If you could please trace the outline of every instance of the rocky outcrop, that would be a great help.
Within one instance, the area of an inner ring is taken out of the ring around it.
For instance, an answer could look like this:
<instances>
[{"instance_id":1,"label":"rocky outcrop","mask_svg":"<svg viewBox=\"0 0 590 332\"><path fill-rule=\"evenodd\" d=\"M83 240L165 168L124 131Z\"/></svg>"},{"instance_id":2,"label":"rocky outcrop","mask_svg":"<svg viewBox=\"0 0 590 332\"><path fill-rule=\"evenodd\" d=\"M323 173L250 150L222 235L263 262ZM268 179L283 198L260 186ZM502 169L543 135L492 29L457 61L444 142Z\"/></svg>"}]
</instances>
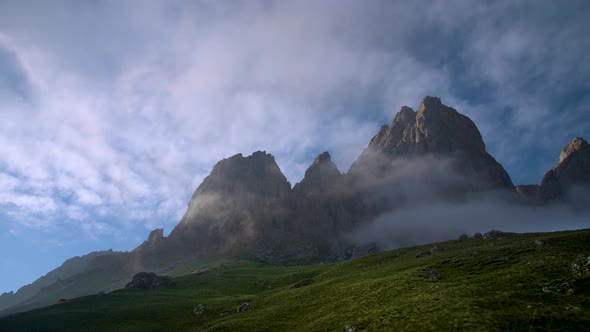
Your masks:
<instances>
[{"instance_id":1,"label":"rocky outcrop","mask_svg":"<svg viewBox=\"0 0 590 332\"><path fill-rule=\"evenodd\" d=\"M541 197L546 200L561 199L565 198L569 195L575 195L575 190L580 190L585 191L590 190L590 146L582 137L577 137L566 145L560 154L557 165L548 171L544 176L539 191Z\"/></svg>"},{"instance_id":2,"label":"rocky outcrop","mask_svg":"<svg viewBox=\"0 0 590 332\"><path fill-rule=\"evenodd\" d=\"M164 287L168 286L171 282L171 278L167 277L159 276L154 273L150 272L140 272L133 276L132 280L124 287L126 288L149 289L155 289Z\"/></svg>"},{"instance_id":3,"label":"rocky outcrop","mask_svg":"<svg viewBox=\"0 0 590 332\"><path fill-rule=\"evenodd\" d=\"M450 171L459 177L465 182L457 186L457 191L482 191L500 189L513 190L513 186L509 176L502 166L486 151L484 142L479 131L471 119L453 109L442 104L439 98L426 96L423 100L417 112L406 106L401 107L390 126L383 126L371 140L368 146L357 160L351 167L350 173L356 175L369 173L376 174L381 178L386 177L392 172L396 172L395 161L400 159L413 160L422 157L429 156L442 160L449 160L451 164Z\"/></svg>"},{"instance_id":4,"label":"rocky outcrop","mask_svg":"<svg viewBox=\"0 0 590 332\"><path fill-rule=\"evenodd\" d=\"M150 233L147 240L143 242L143 244L137 247L134 251L134 252L141 251L148 251L153 250L158 247L158 245L164 238L163 234L164 230L160 228L161 229L156 229L150 232Z\"/></svg>"}]
</instances>

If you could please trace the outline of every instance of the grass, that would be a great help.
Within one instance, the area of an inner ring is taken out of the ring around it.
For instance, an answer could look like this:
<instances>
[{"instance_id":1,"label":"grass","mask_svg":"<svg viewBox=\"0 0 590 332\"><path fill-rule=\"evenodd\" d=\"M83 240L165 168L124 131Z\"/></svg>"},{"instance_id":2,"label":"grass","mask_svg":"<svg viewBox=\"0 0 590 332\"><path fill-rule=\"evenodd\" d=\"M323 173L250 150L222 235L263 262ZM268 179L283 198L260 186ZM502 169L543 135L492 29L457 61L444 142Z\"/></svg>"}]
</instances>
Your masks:
<instances>
[{"instance_id":1,"label":"grass","mask_svg":"<svg viewBox=\"0 0 590 332\"><path fill-rule=\"evenodd\" d=\"M590 330L590 278L577 280L575 294L543 293L542 288L555 280L572 279L571 264L579 254L590 255L590 229L555 233L512 234L501 240L490 241L474 239L437 243L443 250L430 256L415 258L417 252L428 251L434 244L385 252L335 264L289 267L244 260L215 258L191 263L173 271L173 284L167 288L151 290L122 289L103 295L81 297L40 309L0 319L0 331L344 331L346 326L354 326L357 331L429 331L579 331ZM438 282L430 281L430 270L437 270L444 277ZM235 309L243 302L251 303L253 309L238 313ZM193 308L202 303L206 309L202 315L193 315ZM293 287L297 282L313 278L314 283L298 288ZM580 307L581 311L565 310L569 306ZM534 240L542 240L546 243L538 246Z\"/></svg>"}]
</instances>

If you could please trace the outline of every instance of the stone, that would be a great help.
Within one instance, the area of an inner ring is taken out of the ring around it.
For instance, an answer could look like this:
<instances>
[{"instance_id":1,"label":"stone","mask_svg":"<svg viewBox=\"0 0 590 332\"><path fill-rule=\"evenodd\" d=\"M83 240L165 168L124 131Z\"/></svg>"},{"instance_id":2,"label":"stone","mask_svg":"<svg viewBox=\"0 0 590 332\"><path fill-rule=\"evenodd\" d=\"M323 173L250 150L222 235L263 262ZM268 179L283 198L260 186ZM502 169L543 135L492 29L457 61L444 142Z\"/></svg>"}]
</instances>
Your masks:
<instances>
[{"instance_id":1,"label":"stone","mask_svg":"<svg viewBox=\"0 0 590 332\"><path fill-rule=\"evenodd\" d=\"M565 310L572 311L582 311L582 308L581 308L577 306L569 306L565 307Z\"/></svg>"},{"instance_id":2,"label":"stone","mask_svg":"<svg viewBox=\"0 0 590 332\"><path fill-rule=\"evenodd\" d=\"M433 282L437 282L442 279L442 275L438 272L435 270L430 270L429 272L430 276L430 280Z\"/></svg>"},{"instance_id":3,"label":"stone","mask_svg":"<svg viewBox=\"0 0 590 332\"><path fill-rule=\"evenodd\" d=\"M315 281L314 279L305 279L295 284L292 288L299 288L310 285L316 282Z\"/></svg>"},{"instance_id":4,"label":"stone","mask_svg":"<svg viewBox=\"0 0 590 332\"><path fill-rule=\"evenodd\" d=\"M465 241L469 239L469 236L467 234L463 234L459 236L459 241Z\"/></svg>"},{"instance_id":5,"label":"stone","mask_svg":"<svg viewBox=\"0 0 590 332\"><path fill-rule=\"evenodd\" d=\"M128 283L125 288L152 289L160 288L168 286L171 282L171 277L158 276L152 272L141 272L134 275L131 282Z\"/></svg>"},{"instance_id":6,"label":"stone","mask_svg":"<svg viewBox=\"0 0 590 332\"><path fill-rule=\"evenodd\" d=\"M432 254L438 253L439 252L443 249L442 248L436 245L434 246L428 251Z\"/></svg>"},{"instance_id":7,"label":"stone","mask_svg":"<svg viewBox=\"0 0 590 332\"><path fill-rule=\"evenodd\" d=\"M253 306L247 302L245 302L236 308L238 313L253 309Z\"/></svg>"},{"instance_id":8,"label":"stone","mask_svg":"<svg viewBox=\"0 0 590 332\"><path fill-rule=\"evenodd\" d=\"M579 255L576 259L572 265L572 272L576 278L581 279L586 278L590 278L590 256L583 255Z\"/></svg>"},{"instance_id":9,"label":"stone","mask_svg":"<svg viewBox=\"0 0 590 332\"><path fill-rule=\"evenodd\" d=\"M426 256L430 256L431 254L431 252L419 252L415 257L417 258L421 258Z\"/></svg>"},{"instance_id":10,"label":"stone","mask_svg":"<svg viewBox=\"0 0 590 332\"><path fill-rule=\"evenodd\" d=\"M489 230L491 231L487 232L483 235L483 239L486 240L501 240L505 237L505 233L497 230Z\"/></svg>"},{"instance_id":11,"label":"stone","mask_svg":"<svg viewBox=\"0 0 590 332\"><path fill-rule=\"evenodd\" d=\"M349 325L345 326L344 331L347 332L356 332L357 330L356 326L352 326Z\"/></svg>"},{"instance_id":12,"label":"stone","mask_svg":"<svg viewBox=\"0 0 590 332\"><path fill-rule=\"evenodd\" d=\"M541 289L545 293L551 293L570 294L570 295L575 293L575 281L571 280L557 280L550 283L546 286Z\"/></svg>"},{"instance_id":13,"label":"stone","mask_svg":"<svg viewBox=\"0 0 590 332\"><path fill-rule=\"evenodd\" d=\"M194 314L196 315L200 315L204 313L205 311L205 306L201 305L203 304L198 304L193 311Z\"/></svg>"},{"instance_id":14,"label":"stone","mask_svg":"<svg viewBox=\"0 0 590 332\"><path fill-rule=\"evenodd\" d=\"M535 240L535 244L539 246L542 246L546 244L545 241L541 240L537 240L539 239Z\"/></svg>"},{"instance_id":15,"label":"stone","mask_svg":"<svg viewBox=\"0 0 590 332\"><path fill-rule=\"evenodd\" d=\"M473 239L480 240L484 239L483 238L483 235L482 234L478 232L479 233L475 233L473 236Z\"/></svg>"}]
</instances>

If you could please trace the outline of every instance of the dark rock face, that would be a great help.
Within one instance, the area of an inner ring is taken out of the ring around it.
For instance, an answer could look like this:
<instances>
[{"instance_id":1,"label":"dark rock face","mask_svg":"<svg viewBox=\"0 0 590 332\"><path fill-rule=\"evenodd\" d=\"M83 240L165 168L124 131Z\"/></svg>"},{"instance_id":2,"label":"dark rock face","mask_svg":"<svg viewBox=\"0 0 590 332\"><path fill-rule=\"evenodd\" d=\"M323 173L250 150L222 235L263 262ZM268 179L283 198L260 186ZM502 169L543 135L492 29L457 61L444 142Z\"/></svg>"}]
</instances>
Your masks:
<instances>
[{"instance_id":1,"label":"dark rock face","mask_svg":"<svg viewBox=\"0 0 590 332\"><path fill-rule=\"evenodd\" d=\"M197 256L227 252L238 248L249 252L257 238L271 239L267 233L276 228L285 229L285 217L291 190L291 186L276 163L273 156L259 150L246 158L239 154L216 163L211 173L196 190L192 197L188 210L179 223L162 244L163 251L167 251L163 257L180 254Z\"/></svg>"},{"instance_id":2,"label":"dark rock face","mask_svg":"<svg viewBox=\"0 0 590 332\"><path fill-rule=\"evenodd\" d=\"M527 198L533 198L537 196L538 194L539 189L539 185L535 184L531 184L527 185L516 185L515 188L516 192L521 195Z\"/></svg>"},{"instance_id":3,"label":"dark rock face","mask_svg":"<svg viewBox=\"0 0 590 332\"><path fill-rule=\"evenodd\" d=\"M156 229L150 232L146 241L135 249L134 252L141 251L147 251L154 250L158 245L164 238L163 234L164 230L160 228L161 229Z\"/></svg>"},{"instance_id":4,"label":"dark rock face","mask_svg":"<svg viewBox=\"0 0 590 332\"><path fill-rule=\"evenodd\" d=\"M341 174L334 163L332 162L330 154L327 151L318 156L307 170L302 181L294 186L293 191L308 194L318 194L336 190L341 176Z\"/></svg>"},{"instance_id":5,"label":"dark rock face","mask_svg":"<svg viewBox=\"0 0 590 332\"><path fill-rule=\"evenodd\" d=\"M547 172L543 178L539 191L541 197L546 200L559 199L563 199L577 189L586 189L590 188L590 146L582 137L577 137L565 146L560 155L557 165Z\"/></svg>"},{"instance_id":6,"label":"dark rock face","mask_svg":"<svg viewBox=\"0 0 590 332\"><path fill-rule=\"evenodd\" d=\"M509 176L502 166L490 155L486 152L483 140L476 126L468 117L458 113L455 109L443 105L439 98L426 96L423 100L417 112L406 106L402 107L389 127L384 125L377 134L371 140L368 146L357 160L351 167L350 173L356 174L368 171L379 175L396 171L391 166L391 160L402 158L413 158L425 156L431 156L447 158L452 161L453 170L467 181L459 191L483 191L497 189L505 189L512 190L513 186Z\"/></svg>"},{"instance_id":7,"label":"dark rock face","mask_svg":"<svg viewBox=\"0 0 590 332\"><path fill-rule=\"evenodd\" d=\"M171 281L171 277L166 277L158 276L154 273L148 272L141 272L135 275L134 274L132 281L125 286L125 288L151 289L161 288L169 285Z\"/></svg>"}]
</instances>

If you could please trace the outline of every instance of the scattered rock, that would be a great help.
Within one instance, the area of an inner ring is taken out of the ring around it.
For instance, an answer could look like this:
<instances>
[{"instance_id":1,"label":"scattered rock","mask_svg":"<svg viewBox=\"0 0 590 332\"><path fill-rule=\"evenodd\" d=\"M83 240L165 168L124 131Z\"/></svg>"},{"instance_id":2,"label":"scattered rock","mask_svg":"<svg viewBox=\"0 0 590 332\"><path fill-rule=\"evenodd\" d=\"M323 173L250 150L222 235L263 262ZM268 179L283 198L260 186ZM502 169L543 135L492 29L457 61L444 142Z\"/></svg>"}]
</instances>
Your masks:
<instances>
[{"instance_id":1,"label":"scattered rock","mask_svg":"<svg viewBox=\"0 0 590 332\"><path fill-rule=\"evenodd\" d=\"M140 272L133 276L132 281L125 286L125 288L151 289L161 288L167 286L172 282L170 277L157 276L154 272Z\"/></svg>"},{"instance_id":2,"label":"scattered rock","mask_svg":"<svg viewBox=\"0 0 590 332\"><path fill-rule=\"evenodd\" d=\"M315 280L313 279L305 279L295 284L292 288L300 288L315 283Z\"/></svg>"},{"instance_id":3,"label":"scattered rock","mask_svg":"<svg viewBox=\"0 0 590 332\"><path fill-rule=\"evenodd\" d=\"M469 239L469 236L466 234L462 234L461 236L460 234L459 241L465 241Z\"/></svg>"},{"instance_id":4,"label":"scattered rock","mask_svg":"<svg viewBox=\"0 0 590 332\"><path fill-rule=\"evenodd\" d=\"M430 253L433 254L440 252L442 249L441 247L434 245L436 246L434 246L430 249Z\"/></svg>"},{"instance_id":5,"label":"scattered rock","mask_svg":"<svg viewBox=\"0 0 590 332\"><path fill-rule=\"evenodd\" d=\"M221 316L226 316L230 313L228 312L224 312L219 315Z\"/></svg>"},{"instance_id":6,"label":"scattered rock","mask_svg":"<svg viewBox=\"0 0 590 332\"><path fill-rule=\"evenodd\" d=\"M238 313L243 312L248 310L253 309L253 306L247 302L243 302L240 306L237 307L237 311Z\"/></svg>"},{"instance_id":7,"label":"scattered rock","mask_svg":"<svg viewBox=\"0 0 590 332\"><path fill-rule=\"evenodd\" d=\"M430 280L433 282L437 282L442 279L442 275L435 270L430 270Z\"/></svg>"},{"instance_id":8,"label":"scattered rock","mask_svg":"<svg viewBox=\"0 0 590 332\"><path fill-rule=\"evenodd\" d=\"M344 329L345 331L346 332L356 332L357 330L356 326L351 326L347 325L347 327L346 325Z\"/></svg>"},{"instance_id":9,"label":"scattered rock","mask_svg":"<svg viewBox=\"0 0 590 332\"><path fill-rule=\"evenodd\" d=\"M573 311L581 311L583 310L579 307L575 306L569 306L565 307L566 310Z\"/></svg>"},{"instance_id":10,"label":"scattered rock","mask_svg":"<svg viewBox=\"0 0 590 332\"><path fill-rule=\"evenodd\" d=\"M64 303L68 301L67 299L63 299L63 298L59 300L58 303Z\"/></svg>"},{"instance_id":11,"label":"scattered rock","mask_svg":"<svg viewBox=\"0 0 590 332\"><path fill-rule=\"evenodd\" d=\"M537 244L539 246L545 245L546 244L545 241L541 240L535 240L535 244Z\"/></svg>"},{"instance_id":12,"label":"scattered rock","mask_svg":"<svg viewBox=\"0 0 590 332\"><path fill-rule=\"evenodd\" d=\"M473 235L473 239L481 240L483 239L483 235L480 233L478 232Z\"/></svg>"},{"instance_id":13,"label":"scattered rock","mask_svg":"<svg viewBox=\"0 0 590 332\"><path fill-rule=\"evenodd\" d=\"M505 233L497 230L490 230L490 231L484 234L483 237L484 240L501 240L505 237Z\"/></svg>"},{"instance_id":14,"label":"scattered rock","mask_svg":"<svg viewBox=\"0 0 590 332\"><path fill-rule=\"evenodd\" d=\"M574 262L572 265L572 272L576 278L577 278L581 279L590 277L590 256L580 255Z\"/></svg>"},{"instance_id":15,"label":"scattered rock","mask_svg":"<svg viewBox=\"0 0 590 332\"><path fill-rule=\"evenodd\" d=\"M204 313L205 311L205 306L201 305L203 304L198 304L193 311L194 314L196 315L200 315Z\"/></svg>"},{"instance_id":16,"label":"scattered rock","mask_svg":"<svg viewBox=\"0 0 590 332\"><path fill-rule=\"evenodd\" d=\"M543 293L553 293L570 294L574 294L575 287L574 282L573 280L558 280L552 282L548 285L542 288Z\"/></svg>"},{"instance_id":17,"label":"scattered rock","mask_svg":"<svg viewBox=\"0 0 590 332\"><path fill-rule=\"evenodd\" d=\"M431 255L431 252L420 252L414 257L419 258Z\"/></svg>"}]
</instances>

